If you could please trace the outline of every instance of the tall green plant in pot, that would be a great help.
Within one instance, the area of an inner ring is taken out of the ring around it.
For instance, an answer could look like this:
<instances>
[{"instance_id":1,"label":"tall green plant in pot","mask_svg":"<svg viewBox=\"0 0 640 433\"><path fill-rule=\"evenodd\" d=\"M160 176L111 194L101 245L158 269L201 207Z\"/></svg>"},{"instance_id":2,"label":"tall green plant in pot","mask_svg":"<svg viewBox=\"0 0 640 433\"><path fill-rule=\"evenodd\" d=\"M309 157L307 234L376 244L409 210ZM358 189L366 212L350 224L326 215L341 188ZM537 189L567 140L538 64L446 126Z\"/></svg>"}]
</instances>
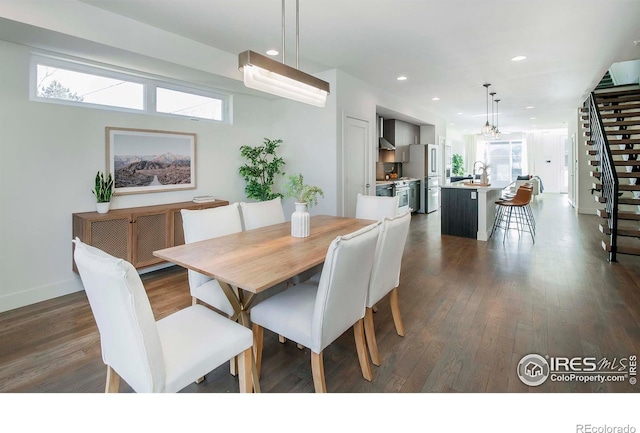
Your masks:
<instances>
[{"instance_id":1,"label":"tall green plant in pot","mask_svg":"<svg viewBox=\"0 0 640 433\"><path fill-rule=\"evenodd\" d=\"M319 187L305 184L301 173L296 175L289 175L287 185L286 196L296 199L295 205L296 209L291 218L291 236L296 237L308 237L310 233L310 216L307 210L318 203L318 196L324 197L323 191Z\"/></svg>"},{"instance_id":2,"label":"tall green plant in pot","mask_svg":"<svg viewBox=\"0 0 640 433\"><path fill-rule=\"evenodd\" d=\"M272 140L264 138L263 145L254 147L244 145L240 148L241 156L249 161L239 168L239 173L245 181L245 192L248 198L264 201L273 199L279 197L283 197L282 193L278 193L271 191L277 175L284 175L282 168L285 164L284 159L277 156L276 152L278 147L282 143L282 139Z\"/></svg>"},{"instance_id":3,"label":"tall green plant in pot","mask_svg":"<svg viewBox=\"0 0 640 433\"><path fill-rule=\"evenodd\" d=\"M96 198L96 208L98 213L107 213L110 207L110 201L113 193L114 183L111 173L109 173L106 177L102 172L98 171L95 177L95 185L92 192Z\"/></svg>"},{"instance_id":4,"label":"tall green plant in pot","mask_svg":"<svg viewBox=\"0 0 640 433\"><path fill-rule=\"evenodd\" d=\"M452 157L452 171L454 175L463 176L464 174L463 159L461 155L456 153Z\"/></svg>"}]
</instances>

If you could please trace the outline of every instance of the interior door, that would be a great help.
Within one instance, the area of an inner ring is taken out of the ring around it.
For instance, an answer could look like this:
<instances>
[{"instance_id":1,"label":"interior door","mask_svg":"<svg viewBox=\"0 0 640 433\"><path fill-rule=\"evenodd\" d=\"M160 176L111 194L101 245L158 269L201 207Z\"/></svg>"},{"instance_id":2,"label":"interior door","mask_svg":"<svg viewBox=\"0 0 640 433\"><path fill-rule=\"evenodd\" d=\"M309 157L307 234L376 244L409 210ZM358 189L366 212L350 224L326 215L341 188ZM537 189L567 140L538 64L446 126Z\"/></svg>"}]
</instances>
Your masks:
<instances>
[{"instance_id":1,"label":"interior door","mask_svg":"<svg viewBox=\"0 0 640 433\"><path fill-rule=\"evenodd\" d=\"M351 217L355 216L357 193L368 194L370 185L369 176L371 164L369 160L369 154L367 150L369 146L369 122L364 120L346 116L344 124L343 169L343 216Z\"/></svg>"}]
</instances>

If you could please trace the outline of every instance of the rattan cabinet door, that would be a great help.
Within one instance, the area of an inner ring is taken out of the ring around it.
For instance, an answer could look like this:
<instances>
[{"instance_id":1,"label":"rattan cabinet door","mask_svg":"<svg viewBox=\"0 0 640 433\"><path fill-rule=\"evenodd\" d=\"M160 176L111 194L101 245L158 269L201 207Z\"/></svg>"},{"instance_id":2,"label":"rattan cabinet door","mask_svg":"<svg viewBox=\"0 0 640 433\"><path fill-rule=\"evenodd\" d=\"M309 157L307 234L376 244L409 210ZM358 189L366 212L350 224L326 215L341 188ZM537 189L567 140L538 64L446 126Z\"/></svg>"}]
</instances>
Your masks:
<instances>
[{"instance_id":1,"label":"rattan cabinet door","mask_svg":"<svg viewBox=\"0 0 640 433\"><path fill-rule=\"evenodd\" d=\"M169 211L155 213L133 213L133 253L132 264L137 268L164 262L153 255L154 251L169 247Z\"/></svg>"},{"instance_id":2,"label":"rattan cabinet door","mask_svg":"<svg viewBox=\"0 0 640 433\"><path fill-rule=\"evenodd\" d=\"M130 223L130 218L125 216L120 218L109 219L88 221L89 229L88 238L85 242L115 257L121 258L125 260L130 260L130 252L128 239L129 235Z\"/></svg>"}]
</instances>

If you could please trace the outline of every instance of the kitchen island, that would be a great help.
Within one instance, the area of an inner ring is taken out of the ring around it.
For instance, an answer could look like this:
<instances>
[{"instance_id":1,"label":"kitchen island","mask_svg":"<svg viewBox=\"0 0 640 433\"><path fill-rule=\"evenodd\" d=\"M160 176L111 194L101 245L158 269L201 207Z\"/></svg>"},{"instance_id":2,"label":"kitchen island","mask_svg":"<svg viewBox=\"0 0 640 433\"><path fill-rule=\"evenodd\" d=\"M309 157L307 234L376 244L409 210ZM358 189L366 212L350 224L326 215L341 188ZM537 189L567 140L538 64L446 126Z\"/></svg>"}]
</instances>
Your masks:
<instances>
[{"instance_id":1,"label":"kitchen island","mask_svg":"<svg viewBox=\"0 0 640 433\"><path fill-rule=\"evenodd\" d=\"M495 201L500 199L504 185L496 185L482 186L478 184L469 184L467 180L441 185L441 234L472 238L483 241L488 241L495 217Z\"/></svg>"}]
</instances>

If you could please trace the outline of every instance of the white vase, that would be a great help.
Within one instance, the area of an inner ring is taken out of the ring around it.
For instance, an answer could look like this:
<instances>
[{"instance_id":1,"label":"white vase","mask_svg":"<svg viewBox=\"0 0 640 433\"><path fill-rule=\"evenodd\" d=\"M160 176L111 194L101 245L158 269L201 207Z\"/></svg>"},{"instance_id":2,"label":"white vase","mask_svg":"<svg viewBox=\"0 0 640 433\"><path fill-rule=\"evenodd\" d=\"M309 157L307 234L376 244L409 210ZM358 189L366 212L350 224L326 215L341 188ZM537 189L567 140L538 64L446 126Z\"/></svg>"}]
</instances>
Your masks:
<instances>
[{"instance_id":1,"label":"white vase","mask_svg":"<svg viewBox=\"0 0 640 433\"><path fill-rule=\"evenodd\" d=\"M300 238L308 237L310 232L310 216L307 210L307 203L297 203L296 201L295 205L296 209L293 213L291 217L291 236Z\"/></svg>"},{"instance_id":2,"label":"white vase","mask_svg":"<svg viewBox=\"0 0 640 433\"><path fill-rule=\"evenodd\" d=\"M102 203L96 203L96 209L98 213L103 214L107 213L109 210L110 206L110 202L104 202Z\"/></svg>"}]
</instances>

